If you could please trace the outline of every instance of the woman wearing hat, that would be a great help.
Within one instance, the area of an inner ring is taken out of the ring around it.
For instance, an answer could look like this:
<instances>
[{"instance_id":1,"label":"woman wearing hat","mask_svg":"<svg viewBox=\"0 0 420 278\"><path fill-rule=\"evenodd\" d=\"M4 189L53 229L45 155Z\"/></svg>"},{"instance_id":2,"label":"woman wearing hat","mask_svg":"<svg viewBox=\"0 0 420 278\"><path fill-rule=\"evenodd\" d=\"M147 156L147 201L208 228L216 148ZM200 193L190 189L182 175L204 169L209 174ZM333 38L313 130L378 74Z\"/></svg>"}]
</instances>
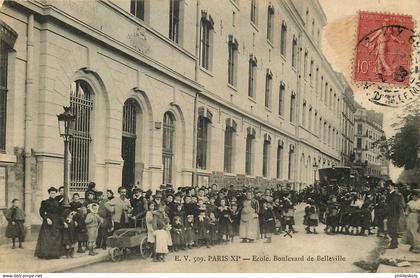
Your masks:
<instances>
[{"instance_id":1,"label":"woman wearing hat","mask_svg":"<svg viewBox=\"0 0 420 278\"><path fill-rule=\"evenodd\" d=\"M59 258L62 253L62 239L63 219L61 213L60 206L59 202L55 198L57 193L57 189L51 186L48 190L49 195L48 199L42 201L39 211L41 218L43 219L35 251L35 256L42 259L50 259Z\"/></svg>"},{"instance_id":2,"label":"woman wearing hat","mask_svg":"<svg viewBox=\"0 0 420 278\"><path fill-rule=\"evenodd\" d=\"M257 239L260 232L259 229L259 225L258 214L259 210L258 208L258 204L255 199L252 198L252 192L248 191L246 194L246 200L243 201L243 207L241 212L240 221L239 232L239 236L242 240L243 243L248 242L252 242Z\"/></svg>"},{"instance_id":3,"label":"woman wearing hat","mask_svg":"<svg viewBox=\"0 0 420 278\"><path fill-rule=\"evenodd\" d=\"M407 213L406 222L407 227L406 232L404 239L406 243L410 245L409 251L416 253L420 253L420 237L419 230L420 208L420 190L418 189L412 191L411 200L407 204L406 215Z\"/></svg>"}]
</instances>

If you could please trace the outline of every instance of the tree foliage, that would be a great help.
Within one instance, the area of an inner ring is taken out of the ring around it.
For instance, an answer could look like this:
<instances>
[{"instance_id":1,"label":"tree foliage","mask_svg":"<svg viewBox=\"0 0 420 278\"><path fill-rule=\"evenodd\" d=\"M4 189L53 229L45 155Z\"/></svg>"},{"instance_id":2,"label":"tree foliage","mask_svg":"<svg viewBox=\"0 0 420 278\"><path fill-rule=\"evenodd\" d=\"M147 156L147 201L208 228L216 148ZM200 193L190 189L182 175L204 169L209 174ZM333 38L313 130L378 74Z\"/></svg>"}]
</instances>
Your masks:
<instances>
[{"instance_id":1,"label":"tree foliage","mask_svg":"<svg viewBox=\"0 0 420 278\"><path fill-rule=\"evenodd\" d=\"M412 169L416 167L417 154L417 150L420 145L420 109L417 101L410 106L406 107L402 114L398 116L398 120L392 126L397 130L396 134L388 139L382 138L374 143L378 145L381 152L386 158L391 160L394 165L398 167L403 167L406 169Z\"/></svg>"}]
</instances>

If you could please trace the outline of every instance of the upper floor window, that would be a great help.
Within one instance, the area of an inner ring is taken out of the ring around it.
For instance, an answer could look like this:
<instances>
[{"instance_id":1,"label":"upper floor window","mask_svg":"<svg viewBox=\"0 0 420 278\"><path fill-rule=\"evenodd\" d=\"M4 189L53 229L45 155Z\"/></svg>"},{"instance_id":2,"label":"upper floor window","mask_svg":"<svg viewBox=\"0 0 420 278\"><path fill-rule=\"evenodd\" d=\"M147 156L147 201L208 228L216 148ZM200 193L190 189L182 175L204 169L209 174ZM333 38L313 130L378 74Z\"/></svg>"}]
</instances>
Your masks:
<instances>
[{"instance_id":1,"label":"upper floor window","mask_svg":"<svg viewBox=\"0 0 420 278\"><path fill-rule=\"evenodd\" d=\"M212 46L213 38L213 32L214 22L210 15L206 14L208 13L202 10L201 28L200 41L200 66L208 70L211 70Z\"/></svg>"},{"instance_id":2,"label":"upper floor window","mask_svg":"<svg viewBox=\"0 0 420 278\"><path fill-rule=\"evenodd\" d=\"M236 86L237 78L237 68L238 44L237 40L230 35L229 37L228 50L228 83L233 86Z\"/></svg>"},{"instance_id":3,"label":"upper floor window","mask_svg":"<svg viewBox=\"0 0 420 278\"><path fill-rule=\"evenodd\" d=\"M251 12L250 16L251 22L255 24L256 26L257 24L257 15L258 13L257 0L251 0Z\"/></svg>"},{"instance_id":4,"label":"upper floor window","mask_svg":"<svg viewBox=\"0 0 420 278\"><path fill-rule=\"evenodd\" d=\"M362 135L363 131L362 124L357 124L357 133L358 135Z\"/></svg>"},{"instance_id":5,"label":"upper floor window","mask_svg":"<svg viewBox=\"0 0 420 278\"><path fill-rule=\"evenodd\" d=\"M279 91L279 100L278 113L280 116L284 116L284 111L285 93L285 85L282 81L280 84Z\"/></svg>"},{"instance_id":6,"label":"upper floor window","mask_svg":"<svg viewBox=\"0 0 420 278\"><path fill-rule=\"evenodd\" d=\"M146 19L145 18L145 0L131 0L130 5L130 13L142 20Z\"/></svg>"},{"instance_id":7,"label":"upper floor window","mask_svg":"<svg viewBox=\"0 0 420 278\"><path fill-rule=\"evenodd\" d=\"M305 127L306 127L306 110L307 108L306 101L303 102L302 113L302 126Z\"/></svg>"},{"instance_id":8,"label":"upper floor window","mask_svg":"<svg viewBox=\"0 0 420 278\"><path fill-rule=\"evenodd\" d=\"M272 72L269 70L268 69L266 74L265 91L265 107L270 108L271 108L271 100L272 82Z\"/></svg>"},{"instance_id":9,"label":"upper floor window","mask_svg":"<svg viewBox=\"0 0 420 278\"><path fill-rule=\"evenodd\" d=\"M305 50L304 57L304 68L303 73L304 71L303 75L305 79L306 78L308 73L307 74L307 70L308 64L307 66L308 60L308 50Z\"/></svg>"},{"instance_id":10,"label":"upper floor window","mask_svg":"<svg viewBox=\"0 0 420 278\"><path fill-rule=\"evenodd\" d=\"M296 68L297 62L297 50L298 52L297 45L297 39L294 35L292 42L292 67Z\"/></svg>"},{"instance_id":11,"label":"upper floor window","mask_svg":"<svg viewBox=\"0 0 420 278\"><path fill-rule=\"evenodd\" d=\"M312 38L314 36L315 22L314 18L312 21L312 25L311 32Z\"/></svg>"},{"instance_id":12,"label":"upper floor window","mask_svg":"<svg viewBox=\"0 0 420 278\"><path fill-rule=\"evenodd\" d=\"M176 43L180 42L179 41L180 13L180 0L170 0L169 24L169 38Z\"/></svg>"},{"instance_id":13,"label":"upper floor window","mask_svg":"<svg viewBox=\"0 0 420 278\"><path fill-rule=\"evenodd\" d=\"M296 107L296 94L293 92L292 92L290 100L290 122L295 122L295 117L296 111L295 113Z\"/></svg>"},{"instance_id":14,"label":"upper floor window","mask_svg":"<svg viewBox=\"0 0 420 278\"><path fill-rule=\"evenodd\" d=\"M248 87L248 96L255 99L256 83L257 64L257 59L254 57L256 56L251 55L249 62L249 68Z\"/></svg>"},{"instance_id":15,"label":"upper floor window","mask_svg":"<svg viewBox=\"0 0 420 278\"><path fill-rule=\"evenodd\" d=\"M313 59L311 59L310 66L310 75L309 73L310 77L310 81L311 85L313 83L314 75L313 68L314 70L314 63Z\"/></svg>"},{"instance_id":16,"label":"upper floor window","mask_svg":"<svg viewBox=\"0 0 420 278\"><path fill-rule=\"evenodd\" d=\"M274 20L274 9L272 5L271 4L268 6L267 17L267 40L271 42L273 42L273 38Z\"/></svg>"},{"instance_id":17,"label":"upper floor window","mask_svg":"<svg viewBox=\"0 0 420 278\"><path fill-rule=\"evenodd\" d=\"M283 20L281 28L280 45L280 51L283 56L286 56L286 47L287 41L286 43L287 37L287 26L285 22Z\"/></svg>"}]
</instances>

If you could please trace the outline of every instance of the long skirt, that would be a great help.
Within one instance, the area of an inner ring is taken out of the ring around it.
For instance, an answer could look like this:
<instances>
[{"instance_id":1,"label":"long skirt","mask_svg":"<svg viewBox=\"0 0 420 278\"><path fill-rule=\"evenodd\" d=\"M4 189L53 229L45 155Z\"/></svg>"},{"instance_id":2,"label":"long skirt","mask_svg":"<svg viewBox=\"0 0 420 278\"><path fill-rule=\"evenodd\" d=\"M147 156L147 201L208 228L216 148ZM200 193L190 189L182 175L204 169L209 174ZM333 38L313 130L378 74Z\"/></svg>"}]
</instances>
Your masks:
<instances>
[{"instance_id":1,"label":"long skirt","mask_svg":"<svg viewBox=\"0 0 420 278\"><path fill-rule=\"evenodd\" d=\"M248 221L245 221L241 220L239 230L239 237L245 239L257 239L260 232L258 218L252 218Z\"/></svg>"},{"instance_id":2,"label":"long skirt","mask_svg":"<svg viewBox=\"0 0 420 278\"><path fill-rule=\"evenodd\" d=\"M62 253L62 233L60 229L54 225L49 225L44 221L42 224L39 234L35 251L35 256L39 258L46 259L59 258Z\"/></svg>"},{"instance_id":3,"label":"long skirt","mask_svg":"<svg viewBox=\"0 0 420 278\"><path fill-rule=\"evenodd\" d=\"M409 213L406 219L406 224L407 224L406 228L406 232L404 236L403 241L407 244L411 245L411 247L416 248L414 249L420 250L420 235L418 231L419 225L419 215L416 213L411 212L413 213Z\"/></svg>"},{"instance_id":4,"label":"long skirt","mask_svg":"<svg viewBox=\"0 0 420 278\"><path fill-rule=\"evenodd\" d=\"M157 253L163 253L165 254L169 252L168 247L168 231L161 229L163 230L155 230L155 242L156 240L155 251Z\"/></svg>"}]
</instances>

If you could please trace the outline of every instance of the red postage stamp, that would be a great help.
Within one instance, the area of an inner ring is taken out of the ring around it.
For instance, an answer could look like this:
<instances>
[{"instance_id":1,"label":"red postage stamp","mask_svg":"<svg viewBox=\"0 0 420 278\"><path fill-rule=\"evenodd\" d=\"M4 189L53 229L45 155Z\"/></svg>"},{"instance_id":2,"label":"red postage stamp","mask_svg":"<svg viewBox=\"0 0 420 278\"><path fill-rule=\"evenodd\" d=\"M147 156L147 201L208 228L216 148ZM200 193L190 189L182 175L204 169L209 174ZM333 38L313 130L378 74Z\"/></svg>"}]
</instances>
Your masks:
<instances>
[{"instance_id":1,"label":"red postage stamp","mask_svg":"<svg viewBox=\"0 0 420 278\"><path fill-rule=\"evenodd\" d=\"M403 86L407 86L409 82L411 59L411 45L410 40L413 33L414 24L411 16L378 13L361 11L358 17L357 44L356 43L354 66L354 81L359 81L389 84Z\"/></svg>"}]
</instances>

